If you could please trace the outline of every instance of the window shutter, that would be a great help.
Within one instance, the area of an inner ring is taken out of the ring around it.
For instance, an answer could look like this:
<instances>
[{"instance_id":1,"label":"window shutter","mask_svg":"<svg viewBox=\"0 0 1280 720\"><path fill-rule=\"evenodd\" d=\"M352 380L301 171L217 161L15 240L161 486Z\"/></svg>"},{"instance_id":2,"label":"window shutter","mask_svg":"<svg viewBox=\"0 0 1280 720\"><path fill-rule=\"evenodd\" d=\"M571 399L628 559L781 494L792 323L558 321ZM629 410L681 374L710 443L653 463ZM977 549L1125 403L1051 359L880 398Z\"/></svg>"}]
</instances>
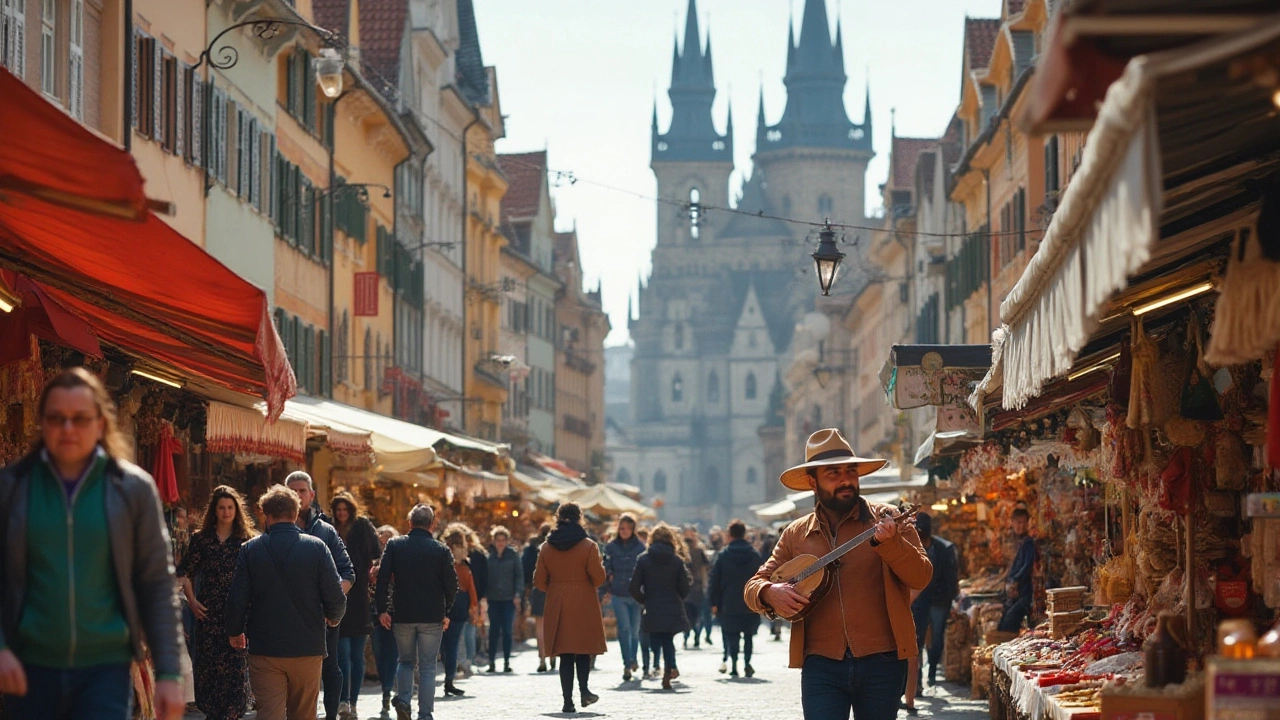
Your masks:
<instances>
[{"instance_id":1,"label":"window shutter","mask_svg":"<svg viewBox=\"0 0 1280 720\"><path fill-rule=\"evenodd\" d=\"M151 126L153 139L162 140L163 136L163 109L162 105L163 91L163 51L162 44L158 38L151 41L152 54L152 90L151 105L152 121Z\"/></svg>"},{"instance_id":2,"label":"window shutter","mask_svg":"<svg viewBox=\"0 0 1280 720\"><path fill-rule=\"evenodd\" d=\"M174 108L174 126L175 136L173 146L173 154L179 157L185 157L185 147L184 143L186 132L185 122L186 116L186 84L188 69L185 63L174 61L174 85L175 89Z\"/></svg>"},{"instance_id":3,"label":"window shutter","mask_svg":"<svg viewBox=\"0 0 1280 720\"><path fill-rule=\"evenodd\" d=\"M277 173L275 136L268 131L265 136L264 159L264 212L278 228L277 215Z\"/></svg>"},{"instance_id":4,"label":"window shutter","mask_svg":"<svg viewBox=\"0 0 1280 720\"><path fill-rule=\"evenodd\" d=\"M318 340L320 359L319 393L327 398L332 395L332 346L330 338L327 332L321 329L318 333Z\"/></svg>"},{"instance_id":5,"label":"window shutter","mask_svg":"<svg viewBox=\"0 0 1280 720\"><path fill-rule=\"evenodd\" d=\"M13 54L13 60L10 68L17 77L25 79L25 4L23 0L14 0L12 22L13 42L11 46Z\"/></svg>"},{"instance_id":6,"label":"window shutter","mask_svg":"<svg viewBox=\"0 0 1280 720\"><path fill-rule=\"evenodd\" d=\"M316 112L317 108L316 95L316 84L311 77L311 58L309 53L304 52L300 57L299 80L303 90L302 122L313 133L316 129Z\"/></svg>"},{"instance_id":7,"label":"window shutter","mask_svg":"<svg viewBox=\"0 0 1280 720\"><path fill-rule=\"evenodd\" d=\"M205 102L205 87L194 69L188 69L191 78L190 95L190 125L191 131L188 140L188 155L192 164L201 167L203 158L202 153L204 142L203 134L204 130L202 114Z\"/></svg>"},{"instance_id":8,"label":"window shutter","mask_svg":"<svg viewBox=\"0 0 1280 720\"><path fill-rule=\"evenodd\" d=\"M261 140L256 117L249 116L249 132L247 138L250 159L249 168L249 201L258 210L261 206L261 191L260 146Z\"/></svg>"},{"instance_id":9,"label":"window shutter","mask_svg":"<svg viewBox=\"0 0 1280 720\"><path fill-rule=\"evenodd\" d=\"M140 120L139 107L139 99L142 95L138 81L140 75L139 68L139 62L140 58L139 49L143 36L139 30L135 27L131 51L131 61L133 81L131 90L133 97L125 99L131 104L131 121L133 129L138 129ZM17 4L21 7L21 1Z\"/></svg>"},{"instance_id":10,"label":"window shutter","mask_svg":"<svg viewBox=\"0 0 1280 720\"><path fill-rule=\"evenodd\" d=\"M332 260L333 248L333 235L334 227L331 196L326 195L325 199L319 203L320 223L320 256L322 261L327 264Z\"/></svg>"},{"instance_id":11,"label":"window shutter","mask_svg":"<svg viewBox=\"0 0 1280 720\"><path fill-rule=\"evenodd\" d=\"M69 57L68 69L69 73L68 94L68 108L72 116L79 120L83 120L83 78L84 74L83 57L83 0L72 0L70 11Z\"/></svg>"},{"instance_id":12,"label":"window shutter","mask_svg":"<svg viewBox=\"0 0 1280 720\"><path fill-rule=\"evenodd\" d=\"M218 101L214 116L218 131L218 143L214 149L215 157L218 168L218 179L225 188L229 180L228 171L229 155L230 151L228 133L228 122L229 114L228 99L224 90L218 90Z\"/></svg>"},{"instance_id":13,"label":"window shutter","mask_svg":"<svg viewBox=\"0 0 1280 720\"><path fill-rule=\"evenodd\" d=\"M300 245L309 256L317 253L315 214L314 208L315 202L314 192L311 181L301 173L299 168L299 173L301 190L300 195L302 199L300 221Z\"/></svg>"}]
</instances>

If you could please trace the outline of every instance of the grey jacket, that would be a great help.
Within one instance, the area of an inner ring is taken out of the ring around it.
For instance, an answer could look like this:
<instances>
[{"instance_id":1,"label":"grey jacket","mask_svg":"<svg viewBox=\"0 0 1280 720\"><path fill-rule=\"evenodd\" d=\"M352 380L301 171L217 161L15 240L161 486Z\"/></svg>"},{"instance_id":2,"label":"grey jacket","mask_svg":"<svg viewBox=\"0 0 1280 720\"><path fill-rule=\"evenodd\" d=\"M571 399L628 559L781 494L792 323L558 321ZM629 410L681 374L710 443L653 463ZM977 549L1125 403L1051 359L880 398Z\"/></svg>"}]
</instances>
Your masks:
<instances>
[{"instance_id":1,"label":"grey jacket","mask_svg":"<svg viewBox=\"0 0 1280 720\"><path fill-rule=\"evenodd\" d=\"M108 484L105 500L113 560L121 606L127 622L135 658L142 659L144 644L150 649L157 677L164 679L181 678L179 659L183 651L180 612L170 539L163 518L160 499L154 481L146 471L128 461L110 460L105 471ZM16 636L25 599L27 566L27 508L31 470L38 456L34 452L0 471L0 604L0 642Z\"/></svg>"},{"instance_id":2,"label":"grey jacket","mask_svg":"<svg viewBox=\"0 0 1280 720\"><path fill-rule=\"evenodd\" d=\"M523 595L523 568L522 561L518 553L509 545L501 556L497 555L496 548L490 550L488 558L488 583L487 592L489 603L496 602L511 601Z\"/></svg>"}]
</instances>

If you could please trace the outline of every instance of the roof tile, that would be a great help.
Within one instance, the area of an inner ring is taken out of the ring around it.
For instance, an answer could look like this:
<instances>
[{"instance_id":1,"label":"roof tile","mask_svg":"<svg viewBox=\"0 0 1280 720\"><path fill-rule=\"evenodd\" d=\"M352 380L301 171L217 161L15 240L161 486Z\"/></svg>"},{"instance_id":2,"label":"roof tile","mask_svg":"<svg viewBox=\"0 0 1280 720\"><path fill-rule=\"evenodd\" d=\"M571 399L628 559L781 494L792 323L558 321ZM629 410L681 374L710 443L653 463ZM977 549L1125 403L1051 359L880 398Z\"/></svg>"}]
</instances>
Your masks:
<instances>
[{"instance_id":1,"label":"roof tile","mask_svg":"<svg viewBox=\"0 0 1280 720\"><path fill-rule=\"evenodd\" d=\"M313 22L319 27L338 33L345 38L348 34L349 6L350 0L312 0Z\"/></svg>"},{"instance_id":2,"label":"roof tile","mask_svg":"<svg viewBox=\"0 0 1280 720\"><path fill-rule=\"evenodd\" d=\"M969 70L973 71L986 68L992 55L1001 25L1001 20L997 18L966 18L965 25L965 49L969 65Z\"/></svg>"},{"instance_id":3,"label":"roof tile","mask_svg":"<svg viewBox=\"0 0 1280 720\"><path fill-rule=\"evenodd\" d=\"M918 158L921 152L937 145L938 139L897 137L892 137L891 157L891 174L888 185L889 189L909 190L914 188L914 181Z\"/></svg>"},{"instance_id":4,"label":"roof tile","mask_svg":"<svg viewBox=\"0 0 1280 720\"><path fill-rule=\"evenodd\" d=\"M531 218L538 213L542 187L547 171L547 154L545 150L535 152L511 154L499 154L497 157L499 168L510 184L502 201L502 217L504 222L513 219L517 220Z\"/></svg>"},{"instance_id":5,"label":"roof tile","mask_svg":"<svg viewBox=\"0 0 1280 720\"><path fill-rule=\"evenodd\" d=\"M359 45L361 49L362 67L393 88L398 84L402 45L408 20L408 0L361 0L359 5L360 17L360 32Z\"/></svg>"}]
</instances>

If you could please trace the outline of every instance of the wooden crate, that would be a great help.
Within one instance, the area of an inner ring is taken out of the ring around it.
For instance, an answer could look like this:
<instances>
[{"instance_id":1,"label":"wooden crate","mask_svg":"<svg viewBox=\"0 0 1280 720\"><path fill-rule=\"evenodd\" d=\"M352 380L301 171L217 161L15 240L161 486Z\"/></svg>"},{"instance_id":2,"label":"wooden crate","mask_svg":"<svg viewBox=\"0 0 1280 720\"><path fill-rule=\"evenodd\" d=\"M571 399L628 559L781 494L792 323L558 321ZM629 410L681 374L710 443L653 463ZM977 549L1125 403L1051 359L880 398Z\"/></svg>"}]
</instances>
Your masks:
<instances>
[{"instance_id":1,"label":"wooden crate","mask_svg":"<svg viewBox=\"0 0 1280 720\"><path fill-rule=\"evenodd\" d=\"M1086 613L1083 609L1072 612L1054 613L1049 615L1050 636L1055 639L1062 639L1076 632L1085 621Z\"/></svg>"},{"instance_id":2,"label":"wooden crate","mask_svg":"<svg viewBox=\"0 0 1280 720\"><path fill-rule=\"evenodd\" d=\"M1067 613L1082 610L1088 589L1082 586L1050 589L1046 591L1046 611L1051 614L1056 613Z\"/></svg>"},{"instance_id":3,"label":"wooden crate","mask_svg":"<svg viewBox=\"0 0 1280 720\"><path fill-rule=\"evenodd\" d=\"M1190 692L1180 695L1170 695L1159 689L1130 690L1124 694L1109 693L1105 688L1101 697L1102 720L1205 720L1205 700L1203 684L1195 684Z\"/></svg>"}]
</instances>

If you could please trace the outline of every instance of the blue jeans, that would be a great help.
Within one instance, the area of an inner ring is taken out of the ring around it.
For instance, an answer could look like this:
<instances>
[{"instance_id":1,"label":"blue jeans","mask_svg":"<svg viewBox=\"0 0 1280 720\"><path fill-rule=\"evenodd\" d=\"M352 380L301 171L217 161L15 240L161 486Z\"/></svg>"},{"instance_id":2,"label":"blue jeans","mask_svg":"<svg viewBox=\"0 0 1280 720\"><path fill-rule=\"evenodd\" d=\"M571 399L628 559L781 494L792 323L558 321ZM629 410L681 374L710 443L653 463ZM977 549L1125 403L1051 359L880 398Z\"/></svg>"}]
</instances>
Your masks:
<instances>
[{"instance_id":1,"label":"blue jeans","mask_svg":"<svg viewBox=\"0 0 1280 720\"><path fill-rule=\"evenodd\" d=\"M470 623L465 620L453 620L443 635L443 641L442 652L445 670L445 685L451 685L456 676L457 664L462 637L465 629Z\"/></svg>"},{"instance_id":2,"label":"blue jeans","mask_svg":"<svg viewBox=\"0 0 1280 720\"><path fill-rule=\"evenodd\" d=\"M613 596L612 601L612 607L616 619L618 640L626 669L637 662L637 651L640 641L640 624L642 607L634 598Z\"/></svg>"},{"instance_id":3,"label":"blue jeans","mask_svg":"<svg viewBox=\"0 0 1280 720\"><path fill-rule=\"evenodd\" d=\"M336 717L338 708L340 691L344 686L344 675L339 663L338 655L339 627L327 627L326 632L326 654L322 662L323 705L326 717Z\"/></svg>"},{"instance_id":4,"label":"blue jeans","mask_svg":"<svg viewBox=\"0 0 1280 720\"><path fill-rule=\"evenodd\" d=\"M928 648L928 659L931 679L936 675L936 667L941 663L945 644L945 632L950 610L949 606L941 606L917 603L912 605L912 612L916 629L917 647L923 649L925 645L926 630L932 629L932 641ZM918 671L923 668L923 661L918 666Z\"/></svg>"},{"instance_id":5,"label":"blue jeans","mask_svg":"<svg viewBox=\"0 0 1280 720\"><path fill-rule=\"evenodd\" d=\"M489 641L489 655L490 665L494 665L496 661L499 637L501 637L504 663L509 664L512 648L512 637L515 614L514 600L500 601L489 600L488 611L490 624Z\"/></svg>"},{"instance_id":6,"label":"blue jeans","mask_svg":"<svg viewBox=\"0 0 1280 720\"><path fill-rule=\"evenodd\" d=\"M390 692L395 689L395 683L398 660L398 649L394 635L392 631L383 627L375 621L373 634L371 638L377 671L383 692Z\"/></svg>"},{"instance_id":7,"label":"blue jeans","mask_svg":"<svg viewBox=\"0 0 1280 720\"><path fill-rule=\"evenodd\" d=\"M339 638L337 657L343 677L340 695L340 701L350 703L353 707L358 700L365 673L365 646L369 636L355 636Z\"/></svg>"},{"instance_id":8,"label":"blue jeans","mask_svg":"<svg viewBox=\"0 0 1280 720\"><path fill-rule=\"evenodd\" d=\"M464 629L459 650L462 657L466 663L470 664L474 662L477 654L477 627L468 621Z\"/></svg>"},{"instance_id":9,"label":"blue jeans","mask_svg":"<svg viewBox=\"0 0 1280 720\"><path fill-rule=\"evenodd\" d=\"M111 664L66 670L23 664L29 688L25 697L5 696L4 701L10 718L14 720L128 720L132 715L133 687L129 664Z\"/></svg>"},{"instance_id":10,"label":"blue jeans","mask_svg":"<svg viewBox=\"0 0 1280 720\"><path fill-rule=\"evenodd\" d=\"M852 710L855 720L894 720L897 716L900 699L904 689L908 662L897 658L896 651L855 658L848 654L841 660L834 660L818 655L809 655L804 661L801 680L803 713L806 720L825 720L848 719Z\"/></svg>"},{"instance_id":11,"label":"blue jeans","mask_svg":"<svg viewBox=\"0 0 1280 720\"><path fill-rule=\"evenodd\" d=\"M397 699L407 705L411 704L414 678L414 664L417 663L419 692L419 720L433 720L436 660L440 650L443 632L442 623L395 623L393 629L398 649L397 686Z\"/></svg>"}]
</instances>

